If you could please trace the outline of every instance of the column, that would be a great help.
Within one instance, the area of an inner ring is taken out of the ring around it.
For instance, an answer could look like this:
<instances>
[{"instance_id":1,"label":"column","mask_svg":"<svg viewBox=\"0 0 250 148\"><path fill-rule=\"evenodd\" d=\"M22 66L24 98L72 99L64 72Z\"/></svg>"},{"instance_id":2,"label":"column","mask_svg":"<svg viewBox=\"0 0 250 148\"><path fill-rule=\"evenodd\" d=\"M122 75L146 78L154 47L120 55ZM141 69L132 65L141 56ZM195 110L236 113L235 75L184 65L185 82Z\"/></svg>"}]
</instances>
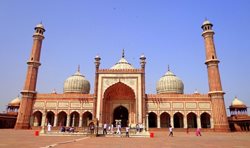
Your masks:
<instances>
[{"instance_id":1,"label":"column","mask_svg":"<svg viewBox=\"0 0 250 148\"><path fill-rule=\"evenodd\" d=\"M188 116L184 115L184 128L187 128L188 127L187 122L187 117Z\"/></svg>"},{"instance_id":2,"label":"column","mask_svg":"<svg viewBox=\"0 0 250 148\"><path fill-rule=\"evenodd\" d=\"M46 133L45 130L45 125L47 113L47 112L46 108L44 112L43 111L42 119L42 123L41 124L42 128L40 132L42 134Z\"/></svg>"},{"instance_id":3,"label":"column","mask_svg":"<svg viewBox=\"0 0 250 148\"><path fill-rule=\"evenodd\" d=\"M160 128L160 115L157 115L157 128Z\"/></svg>"},{"instance_id":4,"label":"column","mask_svg":"<svg viewBox=\"0 0 250 148\"><path fill-rule=\"evenodd\" d=\"M43 113L42 118L41 126L45 126L45 123L46 117L45 113Z\"/></svg>"},{"instance_id":5,"label":"column","mask_svg":"<svg viewBox=\"0 0 250 148\"><path fill-rule=\"evenodd\" d=\"M79 123L79 127L82 127L82 116L80 115Z\"/></svg>"},{"instance_id":6,"label":"column","mask_svg":"<svg viewBox=\"0 0 250 148\"><path fill-rule=\"evenodd\" d=\"M57 122L58 118L56 114L54 120L54 125L52 126L56 127L57 126Z\"/></svg>"},{"instance_id":7,"label":"column","mask_svg":"<svg viewBox=\"0 0 250 148\"><path fill-rule=\"evenodd\" d=\"M174 119L173 114L170 118L171 121L170 122L172 127L174 127Z\"/></svg>"},{"instance_id":8,"label":"column","mask_svg":"<svg viewBox=\"0 0 250 148\"><path fill-rule=\"evenodd\" d=\"M214 122L212 117L210 117L210 120L211 128L214 128Z\"/></svg>"},{"instance_id":9,"label":"column","mask_svg":"<svg viewBox=\"0 0 250 148\"><path fill-rule=\"evenodd\" d=\"M201 122L200 117L201 116L197 115L197 128L201 128Z\"/></svg>"},{"instance_id":10,"label":"column","mask_svg":"<svg viewBox=\"0 0 250 148\"><path fill-rule=\"evenodd\" d=\"M70 125L70 115L67 115L67 120L66 127L69 127Z\"/></svg>"},{"instance_id":11,"label":"column","mask_svg":"<svg viewBox=\"0 0 250 148\"><path fill-rule=\"evenodd\" d=\"M147 113L146 115L146 131L148 131L149 127L149 120L148 119L149 115Z\"/></svg>"},{"instance_id":12,"label":"column","mask_svg":"<svg viewBox=\"0 0 250 148\"><path fill-rule=\"evenodd\" d=\"M75 125L75 114L73 114L72 123L72 127L76 126Z\"/></svg>"}]
</instances>

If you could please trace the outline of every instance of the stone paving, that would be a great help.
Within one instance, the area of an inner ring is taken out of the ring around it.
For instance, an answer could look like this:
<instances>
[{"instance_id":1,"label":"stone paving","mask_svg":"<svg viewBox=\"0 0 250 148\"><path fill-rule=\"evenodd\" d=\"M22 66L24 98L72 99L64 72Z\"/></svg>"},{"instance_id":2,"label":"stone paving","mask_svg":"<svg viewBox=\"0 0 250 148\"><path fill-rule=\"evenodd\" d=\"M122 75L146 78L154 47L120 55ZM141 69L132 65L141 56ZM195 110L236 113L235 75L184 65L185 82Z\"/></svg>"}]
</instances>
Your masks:
<instances>
[{"instance_id":1,"label":"stone paving","mask_svg":"<svg viewBox=\"0 0 250 148\"><path fill-rule=\"evenodd\" d=\"M154 132L154 138L142 138L110 137L97 137L75 136L35 136L35 130L24 130L4 129L0 129L0 137L1 141L0 144L0 148L47 148L51 147L60 148L78 148L82 147L93 148L106 148L104 147L113 148L155 148L153 147L161 148L165 147L176 148L180 147L187 148L201 148L199 147L206 148L250 148L250 132L246 133L245 132L231 133L223 133L203 132L201 137L196 136L192 131L188 134L183 132L174 132L174 137L168 137L168 132L162 131L158 131Z\"/></svg>"}]
</instances>

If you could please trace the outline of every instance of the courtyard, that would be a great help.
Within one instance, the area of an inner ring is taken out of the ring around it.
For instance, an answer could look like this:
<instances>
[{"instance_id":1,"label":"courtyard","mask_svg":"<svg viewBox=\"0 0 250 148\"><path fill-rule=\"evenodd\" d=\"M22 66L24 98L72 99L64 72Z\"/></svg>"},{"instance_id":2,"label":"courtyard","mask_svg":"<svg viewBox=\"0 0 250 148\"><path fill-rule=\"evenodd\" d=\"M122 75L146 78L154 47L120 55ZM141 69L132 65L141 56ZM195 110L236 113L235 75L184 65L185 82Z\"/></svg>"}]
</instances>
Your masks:
<instances>
[{"instance_id":1,"label":"courtyard","mask_svg":"<svg viewBox=\"0 0 250 148\"><path fill-rule=\"evenodd\" d=\"M120 137L97 137L75 136L35 136L35 130L24 130L4 129L0 129L0 140L1 138L0 148L10 147L13 148L47 148L51 147L62 148L78 148L82 147L93 148L97 148L101 147L103 148L107 147L112 148L131 148L136 147L136 148L171 147L175 148L178 147L182 147L191 148L195 147L200 148L200 147L205 148L205 147L218 148L224 147L225 148L246 148L250 147L250 133L245 132L225 133L206 132L202 132L202 136L195 136L194 132L187 133L183 132L174 132L174 137L168 137L168 131L154 131L154 138L138 138L130 137L132 138Z\"/></svg>"}]
</instances>

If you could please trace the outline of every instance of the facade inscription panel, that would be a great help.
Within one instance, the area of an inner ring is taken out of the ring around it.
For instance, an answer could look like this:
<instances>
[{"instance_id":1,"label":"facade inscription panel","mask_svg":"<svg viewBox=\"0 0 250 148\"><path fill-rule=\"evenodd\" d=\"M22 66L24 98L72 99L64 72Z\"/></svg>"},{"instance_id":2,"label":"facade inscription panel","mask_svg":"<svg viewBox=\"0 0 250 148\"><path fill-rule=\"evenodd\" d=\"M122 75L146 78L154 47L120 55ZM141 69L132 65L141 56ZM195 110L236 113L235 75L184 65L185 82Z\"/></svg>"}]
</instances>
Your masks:
<instances>
[{"instance_id":1,"label":"facade inscription panel","mask_svg":"<svg viewBox=\"0 0 250 148\"><path fill-rule=\"evenodd\" d=\"M206 109L210 109L211 107L210 103L199 103L199 108Z\"/></svg>"},{"instance_id":2,"label":"facade inscription panel","mask_svg":"<svg viewBox=\"0 0 250 148\"><path fill-rule=\"evenodd\" d=\"M59 102L58 107L63 108L67 108L69 105L69 103L67 102Z\"/></svg>"},{"instance_id":3,"label":"facade inscription panel","mask_svg":"<svg viewBox=\"0 0 250 148\"><path fill-rule=\"evenodd\" d=\"M35 108L41 108L45 106L45 103L40 101L36 101L34 105Z\"/></svg>"},{"instance_id":4,"label":"facade inscription panel","mask_svg":"<svg viewBox=\"0 0 250 148\"><path fill-rule=\"evenodd\" d=\"M192 103L188 102L186 104L186 108L193 108L191 109L197 108L197 104L193 102Z\"/></svg>"},{"instance_id":5,"label":"facade inscription panel","mask_svg":"<svg viewBox=\"0 0 250 148\"><path fill-rule=\"evenodd\" d=\"M168 103L164 102L166 103L161 103L159 104L160 108L170 108L171 107L170 103Z\"/></svg>"},{"instance_id":6,"label":"facade inscription panel","mask_svg":"<svg viewBox=\"0 0 250 148\"><path fill-rule=\"evenodd\" d=\"M179 102L174 102L173 104L173 108L184 108L184 107L183 103Z\"/></svg>"}]
</instances>

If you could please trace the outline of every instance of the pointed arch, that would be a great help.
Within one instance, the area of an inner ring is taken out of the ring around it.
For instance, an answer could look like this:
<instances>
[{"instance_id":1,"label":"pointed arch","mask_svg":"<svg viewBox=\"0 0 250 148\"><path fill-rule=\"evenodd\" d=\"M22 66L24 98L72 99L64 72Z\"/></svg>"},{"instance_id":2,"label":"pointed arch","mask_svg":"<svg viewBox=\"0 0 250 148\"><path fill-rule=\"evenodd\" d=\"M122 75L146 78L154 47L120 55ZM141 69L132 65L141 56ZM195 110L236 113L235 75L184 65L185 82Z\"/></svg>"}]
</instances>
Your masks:
<instances>
[{"instance_id":1,"label":"pointed arch","mask_svg":"<svg viewBox=\"0 0 250 148\"><path fill-rule=\"evenodd\" d=\"M42 116L42 112L40 111L35 111L33 114L33 126L41 126Z\"/></svg>"},{"instance_id":2,"label":"pointed arch","mask_svg":"<svg viewBox=\"0 0 250 148\"><path fill-rule=\"evenodd\" d=\"M67 120L67 113L63 111L62 111L58 113L58 125L56 126L66 126Z\"/></svg>"},{"instance_id":3,"label":"pointed arch","mask_svg":"<svg viewBox=\"0 0 250 148\"><path fill-rule=\"evenodd\" d=\"M156 128L157 126L157 117L156 113L152 112L151 111L148 115L150 116L148 116L149 120L148 118L149 122L149 128Z\"/></svg>"},{"instance_id":4,"label":"pointed arch","mask_svg":"<svg viewBox=\"0 0 250 148\"><path fill-rule=\"evenodd\" d=\"M179 112L178 112L174 114L174 128L183 128L184 126L183 118L183 114Z\"/></svg>"},{"instance_id":5,"label":"pointed arch","mask_svg":"<svg viewBox=\"0 0 250 148\"><path fill-rule=\"evenodd\" d=\"M129 122L129 117L128 119L129 114L128 109L125 107L121 105L119 106L114 109L113 116L113 122L114 126L116 122L114 121L116 120L121 120L121 125L122 127L126 127L127 126Z\"/></svg>"},{"instance_id":6,"label":"pointed arch","mask_svg":"<svg viewBox=\"0 0 250 148\"><path fill-rule=\"evenodd\" d=\"M104 93L104 98L107 100L109 100L113 98L125 100L129 100L133 99L134 101L135 97L135 94L133 89L127 85L121 82L118 82L114 84L107 88Z\"/></svg>"},{"instance_id":7,"label":"pointed arch","mask_svg":"<svg viewBox=\"0 0 250 148\"><path fill-rule=\"evenodd\" d=\"M47 120L46 124L47 122L47 124L50 123L52 125L54 125L54 121L55 115L53 111L48 111L47 114L46 118Z\"/></svg>"},{"instance_id":8,"label":"pointed arch","mask_svg":"<svg viewBox=\"0 0 250 148\"><path fill-rule=\"evenodd\" d=\"M197 115L195 113L191 112L189 114L188 112L187 119L187 127L190 128L197 128Z\"/></svg>"},{"instance_id":9,"label":"pointed arch","mask_svg":"<svg viewBox=\"0 0 250 148\"><path fill-rule=\"evenodd\" d=\"M70 126L73 127L78 127L79 125L79 113L77 111L73 111L70 115Z\"/></svg>"},{"instance_id":10,"label":"pointed arch","mask_svg":"<svg viewBox=\"0 0 250 148\"><path fill-rule=\"evenodd\" d=\"M163 128L168 128L170 125L170 114L166 112L163 112L160 116L160 127Z\"/></svg>"},{"instance_id":11,"label":"pointed arch","mask_svg":"<svg viewBox=\"0 0 250 148\"><path fill-rule=\"evenodd\" d=\"M210 114L209 114L206 112L205 112L200 115L201 125L202 128L211 128L210 118L211 118Z\"/></svg>"},{"instance_id":12,"label":"pointed arch","mask_svg":"<svg viewBox=\"0 0 250 148\"><path fill-rule=\"evenodd\" d=\"M122 117L122 126L124 126L128 124L127 122L135 122L133 118L131 117L135 117L135 106L136 102L134 90L129 86L121 82L117 82L106 89L104 93L104 96L102 104L102 111L100 115L101 121L102 122L111 123L115 124L114 123L115 118L121 118L117 116L116 117L116 112L120 112L117 110L117 105L120 105L125 108L124 110L126 114L126 120L124 116L124 120Z\"/></svg>"},{"instance_id":13,"label":"pointed arch","mask_svg":"<svg viewBox=\"0 0 250 148\"><path fill-rule=\"evenodd\" d=\"M83 113L82 118L82 125L83 127L87 127L89 124L89 120L90 122L93 118L93 116L91 112L87 111Z\"/></svg>"}]
</instances>

